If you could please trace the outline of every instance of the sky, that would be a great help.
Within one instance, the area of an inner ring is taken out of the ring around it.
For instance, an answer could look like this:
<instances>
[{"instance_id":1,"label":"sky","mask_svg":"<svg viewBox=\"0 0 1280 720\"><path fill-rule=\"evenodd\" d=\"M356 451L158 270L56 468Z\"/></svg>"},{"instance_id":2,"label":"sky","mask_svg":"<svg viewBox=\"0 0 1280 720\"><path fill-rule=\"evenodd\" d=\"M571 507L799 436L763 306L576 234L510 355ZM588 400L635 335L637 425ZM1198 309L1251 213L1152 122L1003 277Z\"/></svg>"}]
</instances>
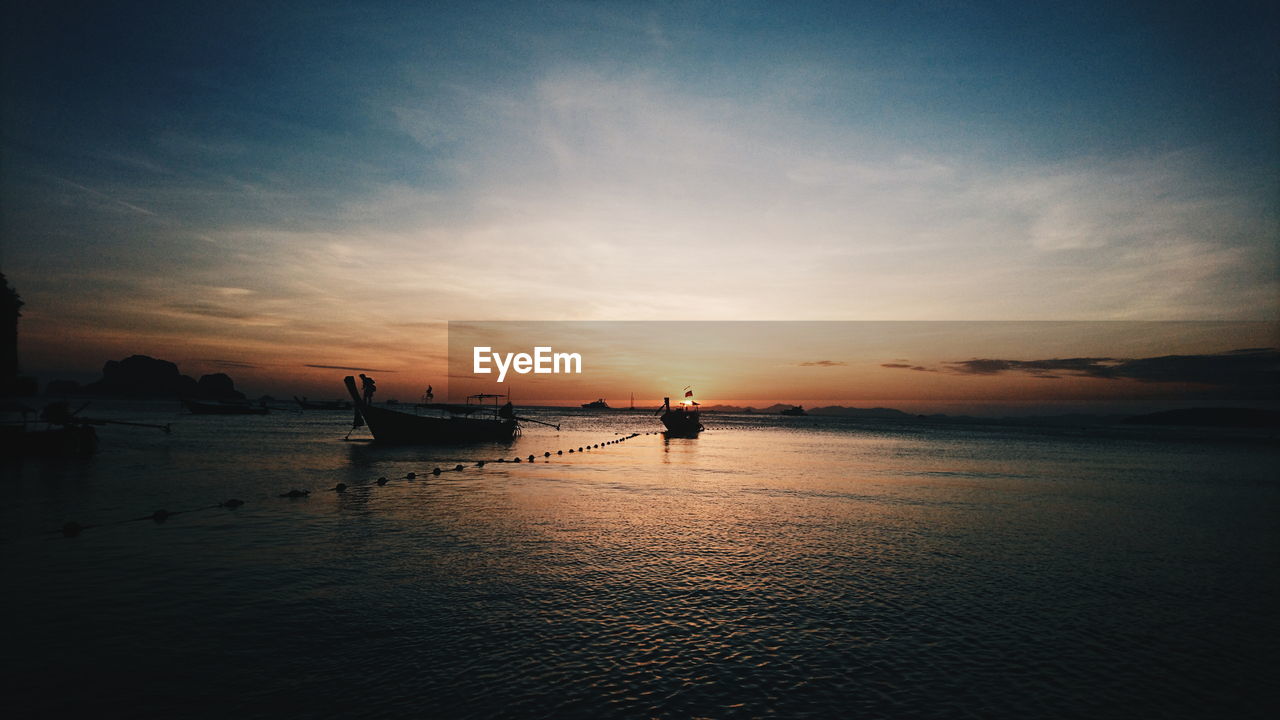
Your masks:
<instances>
[{"instance_id":1,"label":"sky","mask_svg":"<svg viewBox=\"0 0 1280 720\"><path fill-rule=\"evenodd\" d=\"M139 352L174 361L189 375L223 370L254 391L340 393L332 366L394 369L379 385L404 395L444 374L448 320L1276 320L1280 302L1280 15L1274 3L614 3L141 3L129 5L6 2L0 154L0 269L25 300L19 356L32 374L92 380L103 362ZM1045 357L1029 346L1015 360Z\"/></svg>"}]
</instances>

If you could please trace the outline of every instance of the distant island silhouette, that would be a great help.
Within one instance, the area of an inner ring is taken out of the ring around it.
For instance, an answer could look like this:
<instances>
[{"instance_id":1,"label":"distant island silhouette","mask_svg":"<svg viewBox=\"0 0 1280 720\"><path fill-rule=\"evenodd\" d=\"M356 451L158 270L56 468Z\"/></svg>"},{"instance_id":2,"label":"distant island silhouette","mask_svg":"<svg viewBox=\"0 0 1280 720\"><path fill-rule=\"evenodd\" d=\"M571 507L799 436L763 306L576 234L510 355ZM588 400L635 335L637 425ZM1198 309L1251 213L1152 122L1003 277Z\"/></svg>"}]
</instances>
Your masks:
<instances>
[{"instance_id":1,"label":"distant island silhouette","mask_svg":"<svg viewBox=\"0 0 1280 720\"><path fill-rule=\"evenodd\" d=\"M909 418L915 416L900 410L882 407L868 408L860 408L834 405L821 407L805 408L807 415L879 418ZM703 412L717 412L748 413L772 415L797 407L795 404L777 403L764 408L747 407L724 405L703 406Z\"/></svg>"},{"instance_id":2,"label":"distant island silhouette","mask_svg":"<svg viewBox=\"0 0 1280 720\"><path fill-rule=\"evenodd\" d=\"M933 414L912 414L897 409L880 407L862 408L833 405L805 409L809 416L875 419L924 420L953 423L1001 423L1062 426L1079 425L1110 425L1117 424L1166 426L1255 428L1280 427L1280 412L1256 408L1228 407L1208 407L1179 409L1134 415L1124 414L1099 415L1076 413L1053 415L1009 417ZM774 415L796 406L789 404L779 403L762 408L722 405L704 407L702 412Z\"/></svg>"},{"instance_id":3,"label":"distant island silhouette","mask_svg":"<svg viewBox=\"0 0 1280 720\"><path fill-rule=\"evenodd\" d=\"M234 388L234 380L224 373L203 374L198 380L180 373L175 363L142 355L134 355L119 361L109 361L104 364L101 379L83 386L78 381L56 380L47 383L45 395L98 395L132 397L165 397L213 400L245 400L245 395Z\"/></svg>"},{"instance_id":4,"label":"distant island silhouette","mask_svg":"<svg viewBox=\"0 0 1280 720\"><path fill-rule=\"evenodd\" d=\"M1127 424L1189 426L1235 427L1280 427L1280 412L1251 408L1192 408L1165 411L1129 417L1121 421Z\"/></svg>"}]
</instances>

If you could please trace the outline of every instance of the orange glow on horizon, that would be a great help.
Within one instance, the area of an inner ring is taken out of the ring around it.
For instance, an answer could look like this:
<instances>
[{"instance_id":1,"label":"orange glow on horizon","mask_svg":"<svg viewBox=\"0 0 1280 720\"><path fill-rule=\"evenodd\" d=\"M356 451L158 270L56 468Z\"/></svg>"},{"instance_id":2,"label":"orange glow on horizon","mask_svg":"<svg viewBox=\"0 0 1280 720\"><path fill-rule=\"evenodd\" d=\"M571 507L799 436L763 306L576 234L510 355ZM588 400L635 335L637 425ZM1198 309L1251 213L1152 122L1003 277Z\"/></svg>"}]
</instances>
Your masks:
<instances>
[{"instance_id":1,"label":"orange glow on horizon","mask_svg":"<svg viewBox=\"0 0 1280 720\"><path fill-rule=\"evenodd\" d=\"M1182 353L1218 353L1238 347L1272 347L1277 344L1274 324L1038 323L505 323L496 336L491 324L391 333L372 341L357 327L350 335L321 337L291 345L260 338L193 337L159 331L140 335L87 331L74 346L61 342L67 329L24 319L22 363L27 370L41 372L45 381L66 375L87 382L95 379L104 362L141 353L176 363L185 375L226 372L248 396L344 398L343 376L365 372L378 378L378 400L416 401L430 385L440 400L478 392L509 392L517 405L569 406L603 397L614 408L628 407L634 394L636 408L654 408L689 384L698 388L700 401L682 400L679 405L759 407L775 405L891 407L912 412L936 412L952 407L1119 402L1155 402L1204 393L1210 386L1084 376L1068 373L964 373L955 364L978 358L1149 357ZM545 344L584 355L582 375L519 375L500 385L451 368L443 348L446 336L455 350L474 341L510 352Z\"/></svg>"}]
</instances>

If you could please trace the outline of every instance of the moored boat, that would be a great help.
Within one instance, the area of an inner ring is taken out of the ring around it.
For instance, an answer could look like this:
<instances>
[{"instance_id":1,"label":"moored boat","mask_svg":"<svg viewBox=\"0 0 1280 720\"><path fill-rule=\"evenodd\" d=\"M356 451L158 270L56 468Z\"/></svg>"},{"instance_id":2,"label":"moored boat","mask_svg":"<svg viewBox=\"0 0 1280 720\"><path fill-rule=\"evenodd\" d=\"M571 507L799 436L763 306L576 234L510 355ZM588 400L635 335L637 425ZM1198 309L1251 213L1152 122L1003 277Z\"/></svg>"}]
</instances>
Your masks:
<instances>
[{"instance_id":1,"label":"moored boat","mask_svg":"<svg viewBox=\"0 0 1280 720\"><path fill-rule=\"evenodd\" d=\"M292 396L301 408L308 410L351 410L353 407L350 401L338 399L334 400L311 400L305 397Z\"/></svg>"},{"instance_id":2,"label":"moored boat","mask_svg":"<svg viewBox=\"0 0 1280 720\"><path fill-rule=\"evenodd\" d=\"M807 413L800 404L785 410L780 411L780 415L787 416L806 416Z\"/></svg>"},{"instance_id":3,"label":"moored boat","mask_svg":"<svg viewBox=\"0 0 1280 720\"><path fill-rule=\"evenodd\" d=\"M351 396L356 413L352 428L367 425L376 442L402 444L445 444L484 441L506 442L512 440L520 430L510 403L500 407L496 406L497 395L486 394L470 396L467 401L492 399L496 402L491 408L478 404L418 404L420 408L438 412L440 415L422 415L376 407L361 396L353 377L347 376L344 382Z\"/></svg>"},{"instance_id":4,"label":"moored boat","mask_svg":"<svg viewBox=\"0 0 1280 720\"><path fill-rule=\"evenodd\" d=\"M51 402L40 412L38 421L32 419L33 409L18 403L4 403L0 408L5 415L0 421L0 457L11 457L41 455L66 457L91 455L98 448L98 436L94 426L115 425L154 428L169 433L171 426L79 416L79 412L88 406L87 402L75 411L71 411L67 402Z\"/></svg>"},{"instance_id":5,"label":"moored boat","mask_svg":"<svg viewBox=\"0 0 1280 720\"><path fill-rule=\"evenodd\" d=\"M580 406L584 409L610 409L610 407L604 399L600 398L595 401L587 403L584 403Z\"/></svg>"},{"instance_id":6,"label":"moored boat","mask_svg":"<svg viewBox=\"0 0 1280 720\"><path fill-rule=\"evenodd\" d=\"M669 398L664 398L664 404L660 410L662 411L661 420L668 436L683 437L696 437L698 433L705 429L700 420L700 411L698 402L687 399L676 406L672 406ZM693 394L686 391L686 398L690 398Z\"/></svg>"},{"instance_id":7,"label":"moored boat","mask_svg":"<svg viewBox=\"0 0 1280 720\"><path fill-rule=\"evenodd\" d=\"M192 414L213 415L264 415L269 414L270 410L265 404L255 406L243 401L237 402L211 402L186 399L182 399L182 403Z\"/></svg>"},{"instance_id":8,"label":"moored boat","mask_svg":"<svg viewBox=\"0 0 1280 720\"><path fill-rule=\"evenodd\" d=\"M26 424L2 423L0 427L0 456L5 457L34 456L47 456L68 457L92 455L98 445L98 439L95 428L86 424L48 425L42 428Z\"/></svg>"}]
</instances>

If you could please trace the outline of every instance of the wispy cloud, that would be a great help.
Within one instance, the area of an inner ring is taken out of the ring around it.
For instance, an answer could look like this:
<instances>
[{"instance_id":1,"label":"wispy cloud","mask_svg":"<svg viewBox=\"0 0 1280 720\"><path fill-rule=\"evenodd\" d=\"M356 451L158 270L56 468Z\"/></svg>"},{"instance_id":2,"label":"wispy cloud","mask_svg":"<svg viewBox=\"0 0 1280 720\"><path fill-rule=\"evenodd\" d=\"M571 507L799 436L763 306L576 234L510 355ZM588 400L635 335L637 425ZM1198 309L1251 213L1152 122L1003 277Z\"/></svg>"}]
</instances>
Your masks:
<instances>
[{"instance_id":1,"label":"wispy cloud","mask_svg":"<svg viewBox=\"0 0 1280 720\"><path fill-rule=\"evenodd\" d=\"M66 185L81 191L90 196L97 201L108 203L113 206L123 208L142 215L153 217L157 214L144 208L82 184L63 177L57 177L58 181Z\"/></svg>"},{"instance_id":2,"label":"wispy cloud","mask_svg":"<svg viewBox=\"0 0 1280 720\"><path fill-rule=\"evenodd\" d=\"M1027 360L984 358L944 362L943 369L954 374L991 376L1007 373L1020 373L1046 379L1057 379L1065 376L1084 377L1109 380L1126 379L1150 383L1186 383L1219 386L1270 388L1280 387L1280 352L1272 348L1248 348L1213 354L1171 355L1141 358L1082 357ZM884 363L880 367L923 371L932 369L901 363Z\"/></svg>"},{"instance_id":3,"label":"wispy cloud","mask_svg":"<svg viewBox=\"0 0 1280 720\"><path fill-rule=\"evenodd\" d=\"M198 361L219 367L238 369L257 369L263 367L260 364L233 360L211 359L201 359Z\"/></svg>"},{"instance_id":4,"label":"wispy cloud","mask_svg":"<svg viewBox=\"0 0 1280 720\"><path fill-rule=\"evenodd\" d=\"M323 369L332 369L365 372L395 373L398 372L394 370L346 366L317 364L305 364L304 367Z\"/></svg>"},{"instance_id":5,"label":"wispy cloud","mask_svg":"<svg viewBox=\"0 0 1280 720\"><path fill-rule=\"evenodd\" d=\"M823 360L817 361L809 361L798 363L798 366L803 367L830 367L847 366L846 362L841 361Z\"/></svg>"},{"instance_id":6,"label":"wispy cloud","mask_svg":"<svg viewBox=\"0 0 1280 720\"><path fill-rule=\"evenodd\" d=\"M926 367L918 365L913 365L909 363L903 363L895 362L893 363L882 363L881 367L893 369L904 369L922 372L937 372L936 369Z\"/></svg>"},{"instance_id":7,"label":"wispy cloud","mask_svg":"<svg viewBox=\"0 0 1280 720\"><path fill-rule=\"evenodd\" d=\"M249 309L199 302L175 303L168 308L171 312L187 315L193 315L242 324L264 326L276 326L281 324L281 320Z\"/></svg>"}]
</instances>

